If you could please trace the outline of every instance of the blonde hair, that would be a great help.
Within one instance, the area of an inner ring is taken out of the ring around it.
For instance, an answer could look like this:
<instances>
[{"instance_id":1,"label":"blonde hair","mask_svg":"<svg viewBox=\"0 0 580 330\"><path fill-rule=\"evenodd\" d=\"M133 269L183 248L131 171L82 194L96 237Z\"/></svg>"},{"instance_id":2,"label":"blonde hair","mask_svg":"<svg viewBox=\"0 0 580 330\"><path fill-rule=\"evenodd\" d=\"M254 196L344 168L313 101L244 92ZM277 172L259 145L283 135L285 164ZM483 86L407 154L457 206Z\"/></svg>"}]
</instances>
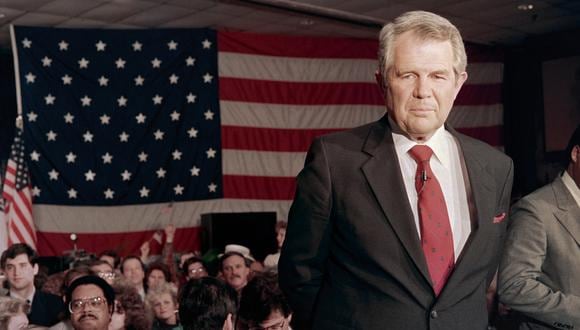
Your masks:
<instances>
[{"instance_id":1,"label":"blonde hair","mask_svg":"<svg viewBox=\"0 0 580 330\"><path fill-rule=\"evenodd\" d=\"M177 288L173 284L169 282L165 282L154 288L150 288L146 296L146 301L151 308L157 300L164 294L169 294L173 300L174 304L178 304L177 293Z\"/></svg>"},{"instance_id":2,"label":"blonde hair","mask_svg":"<svg viewBox=\"0 0 580 330\"><path fill-rule=\"evenodd\" d=\"M29 307L25 301L10 297L6 296L0 296L0 329L7 329L10 318L16 315L21 311L27 315Z\"/></svg>"},{"instance_id":3,"label":"blonde hair","mask_svg":"<svg viewBox=\"0 0 580 330\"><path fill-rule=\"evenodd\" d=\"M387 76L393 64L393 58L394 50L392 46L398 36L411 30L419 40L427 40L448 41L451 43L454 59L453 67L456 75L465 72L467 64L467 57L463 41L459 30L448 20L436 14L424 11L410 11L403 14L396 18L390 23L386 24L382 29L379 36L379 70L386 86Z\"/></svg>"}]
</instances>

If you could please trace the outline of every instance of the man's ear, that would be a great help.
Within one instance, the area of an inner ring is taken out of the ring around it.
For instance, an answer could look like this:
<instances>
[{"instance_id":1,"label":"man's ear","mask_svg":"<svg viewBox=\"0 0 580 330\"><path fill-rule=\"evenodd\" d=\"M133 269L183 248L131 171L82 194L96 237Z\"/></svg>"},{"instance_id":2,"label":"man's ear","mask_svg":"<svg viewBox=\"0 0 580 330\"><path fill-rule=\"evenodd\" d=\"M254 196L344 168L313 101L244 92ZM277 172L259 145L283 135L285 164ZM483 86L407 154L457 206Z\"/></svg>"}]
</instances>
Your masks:
<instances>
[{"instance_id":1,"label":"man's ear","mask_svg":"<svg viewBox=\"0 0 580 330\"><path fill-rule=\"evenodd\" d=\"M33 266L33 271L34 275L37 275L39 270L38 262L37 264L36 262Z\"/></svg>"},{"instance_id":2,"label":"man's ear","mask_svg":"<svg viewBox=\"0 0 580 330\"><path fill-rule=\"evenodd\" d=\"M383 95L384 97L385 93L385 88L386 90L385 82L384 78L379 70L376 70L375 73L375 79L379 87L382 96Z\"/></svg>"}]
</instances>

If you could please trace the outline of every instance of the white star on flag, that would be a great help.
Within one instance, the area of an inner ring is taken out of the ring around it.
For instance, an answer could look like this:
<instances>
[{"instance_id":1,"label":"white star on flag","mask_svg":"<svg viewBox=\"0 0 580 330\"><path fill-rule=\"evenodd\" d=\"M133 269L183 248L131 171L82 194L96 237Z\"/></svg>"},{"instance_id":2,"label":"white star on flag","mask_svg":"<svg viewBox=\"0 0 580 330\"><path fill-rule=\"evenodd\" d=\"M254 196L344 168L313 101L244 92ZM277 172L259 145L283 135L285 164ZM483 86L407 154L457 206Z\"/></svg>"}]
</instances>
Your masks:
<instances>
[{"instance_id":1,"label":"white star on flag","mask_svg":"<svg viewBox=\"0 0 580 330\"><path fill-rule=\"evenodd\" d=\"M72 76L71 78L68 74L64 74L66 75L61 78L63 82L63 85L70 85L72 82Z\"/></svg>"},{"instance_id":2,"label":"white star on flag","mask_svg":"<svg viewBox=\"0 0 580 330\"><path fill-rule=\"evenodd\" d=\"M121 173L122 179L122 181L129 181L131 177L132 173L125 169L124 172Z\"/></svg>"},{"instance_id":3,"label":"white star on flag","mask_svg":"<svg viewBox=\"0 0 580 330\"><path fill-rule=\"evenodd\" d=\"M65 156L66 158L67 163L75 163L76 159L77 156L71 151L72 152L70 152Z\"/></svg>"},{"instance_id":4,"label":"white star on flag","mask_svg":"<svg viewBox=\"0 0 580 330\"><path fill-rule=\"evenodd\" d=\"M177 50L178 43L172 40L167 44L169 49L170 50Z\"/></svg>"},{"instance_id":5,"label":"white star on flag","mask_svg":"<svg viewBox=\"0 0 580 330\"><path fill-rule=\"evenodd\" d=\"M182 151L181 153L179 150L175 150L172 154L173 158L173 160L181 160Z\"/></svg>"},{"instance_id":6,"label":"white star on flag","mask_svg":"<svg viewBox=\"0 0 580 330\"><path fill-rule=\"evenodd\" d=\"M143 46L139 41L135 41L132 45L133 49L133 51L140 51L142 50L142 46Z\"/></svg>"},{"instance_id":7,"label":"white star on flag","mask_svg":"<svg viewBox=\"0 0 580 330\"><path fill-rule=\"evenodd\" d=\"M157 105L162 103L163 97L160 96L156 94L153 98L153 100L152 98L154 104Z\"/></svg>"},{"instance_id":8,"label":"white star on flag","mask_svg":"<svg viewBox=\"0 0 580 330\"><path fill-rule=\"evenodd\" d=\"M82 106L85 107L90 106L91 104L92 99L89 97L87 96L89 95L84 95L83 99L82 97L81 100Z\"/></svg>"},{"instance_id":9,"label":"white star on flag","mask_svg":"<svg viewBox=\"0 0 580 330\"><path fill-rule=\"evenodd\" d=\"M107 44L100 40L99 39L98 43L95 44L96 49L98 52L103 51L105 51L106 45Z\"/></svg>"},{"instance_id":10,"label":"white star on flag","mask_svg":"<svg viewBox=\"0 0 580 330\"><path fill-rule=\"evenodd\" d=\"M159 178L161 178L165 177L166 172L162 167L160 168L156 171L156 173L158 177Z\"/></svg>"},{"instance_id":11,"label":"white star on flag","mask_svg":"<svg viewBox=\"0 0 580 330\"><path fill-rule=\"evenodd\" d=\"M148 154L143 151L138 155L139 161L140 162L146 162L148 157Z\"/></svg>"},{"instance_id":12,"label":"white star on flag","mask_svg":"<svg viewBox=\"0 0 580 330\"><path fill-rule=\"evenodd\" d=\"M206 120L213 120L214 114L209 108L204 114Z\"/></svg>"},{"instance_id":13,"label":"white star on flag","mask_svg":"<svg viewBox=\"0 0 580 330\"><path fill-rule=\"evenodd\" d=\"M114 195L115 192L109 188L108 189L104 191L105 199L113 199Z\"/></svg>"},{"instance_id":14,"label":"white star on flag","mask_svg":"<svg viewBox=\"0 0 580 330\"><path fill-rule=\"evenodd\" d=\"M37 197L40 196L41 190L42 189L40 189L36 186L34 186L32 190L32 195Z\"/></svg>"},{"instance_id":15,"label":"white star on flag","mask_svg":"<svg viewBox=\"0 0 580 330\"><path fill-rule=\"evenodd\" d=\"M197 130L193 127L191 128L187 131L190 138L196 138L198 133L198 130Z\"/></svg>"},{"instance_id":16,"label":"white star on flag","mask_svg":"<svg viewBox=\"0 0 580 330\"><path fill-rule=\"evenodd\" d=\"M186 66L194 66L195 62L195 59L190 56L187 58L186 59Z\"/></svg>"},{"instance_id":17,"label":"white star on flag","mask_svg":"<svg viewBox=\"0 0 580 330\"><path fill-rule=\"evenodd\" d=\"M103 164L111 164L112 162L113 156L111 155L107 152L108 153L106 153L101 157L103 160Z\"/></svg>"},{"instance_id":18,"label":"white star on flag","mask_svg":"<svg viewBox=\"0 0 580 330\"><path fill-rule=\"evenodd\" d=\"M32 111L27 114L28 120L30 122L36 122L36 120L38 116L35 112Z\"/></svg>"},{"instance_id":19,"label":"white star on flag","mask_svg":"<svg viewBox=\"0 0 580 330\"><path fill-rule=\"evenodd\" d=\"M208 73L206 73L203 77L204 83L211 83L212 79L213 81L213 76Z\"/></svg>"},{"instance_id":20,"label":"white star on flag","mask_svg":"<svg viewBox=\"0 0 580 330\"><path fill-rule=\"evenodd\" d=\"M118 105L120 107L126 107L128 99L123 96L122 96L117 99Z\"/></svg>"},{"instance_id":21,"label":"white star on flag","mask_svg":"<svg viewBox=\"0 0 580 330\"><path fill-rule=\"evenodd\" d=\"M215 158L216 154L216 150L215 150L212 148L211 148L206 151L207 156L208 160L210 158Z\"/></svg>"},{"instance_id":22,"label":"white star on flag","mask_svg":"<svg viewBox=\"0 0 580 330\"><path fill-rule=\"evenodd\" d=\"M77 191L73 188L72 188L67 191L69 199L76 199L77 197Z\"/></svg>"},{"instance_id":23,"label":"white star on flag","mask_svg":"<svg viewBox=\"0 0 580 330\"><path fill-rule=\"evenodd\" d=\"M150 190L148 189L144 186L139 190L140 193L140 197L148 197Z\"/></svg>"},{"instance_id":24,"label":"white star on flag","mask_svg":"<svg viewBox=\"0 0 580 330\"><path fill-rule=\"evenodd\" d=\"M24 77L26 78L26 82L29 83L34 83L36 78L36 76L30 72Z\"/></svg>"},{"instance_id":25,"label":"white star on flag","mask_svg":"<svg viewBox=\"0 0 580 330\"><path fill-rule=\"evenodd\" d=\"M177 185L173 188L175 193L175 195L182 195L183 193L184 187L182 187L182 186L178 184L179 185Z\"/></svg>"},{"instance_id":26,"label":"white star on flag","mask_svg":"<svg viewBox=\"0 0 580 330\"><path fill-rule=\"evenodd\" d=\"M163 140L164 132L160 131L162 130L156 129L158 130L153 133L154 134L155 140Z\"/></svg>"},{"instance_id":27,"label":"white star on flag","mask_svg":"<svg viewBox=\"0 0 580 330\"><path fill-rule=\"evenodd\" d=\"M190 169L191 175L192 176L199 176L200 172L200 168L199 168L195 166L194 166Z\"/></svg>"},{"instance_id":28,"label":"white star on flag","mask_svg":"<svg viewBox=\"0 0 580 330\"><path fill-rule=\"evenodd\" d=\"M135 85L136 86L143 86L144 80L144 78L140 75L138 75L135 79L134 77Z\"/></svg>"},{"instance_id":29,"label":"white star on flag","mask_svg":"<svg viewBox=\"0 0 580 330\"><path fill-rule=\"evenodd\" d=\"M117 70L118 69L125 68L126 61L121 58L118 58L115 62Z\"/></svg>"},{"instance_id":30,"label":"white star on flag","mask_svg":"<svg viewBox=\"0 0 580 330\"><path fill-rule=\"evenodd\" d=\"M179 114L175 109L170 115L171 119L171 121L179 121L180 116L180 112Z\"/></svg>"},{"instance_id":31,"label":"white star on flag","mask_svg":"<svg viewBox=\"0 0 580 330\"><path fill-rule=\"evenodd\" d=\"M205 39L202 43L203 49L210 49L212 44L208 39Z\"/></svg>"},{"instance_id":32,"label":"white star on flag","mask_svg":"<svg viewBox=\"0 0 580 330\"><path fill-rule=\"evenodd\" d=\"M84 69L88 68L88 66L90 62L91 61L86 60L84 57L82 58L78 61L79 67L81 69L85 68Z\"/></svg>"},{"instance_id":33,"label":"white star on flag","mask_svg":"<svg viewBox=\"0 0 580 330\"><path fill-rule=\"evenodd\" d=\"M31 160L34 161L39 161L40 154L35 150L33 150L33 151L30 155Z\"/></svg>"},{"instance_id":34,"label":"white star on flag","mask_svg":"<svg viewBox=\"0 0 580 330\"><path fill-rule=\"evenodd\" d=\"M93 138L94 136L91 132L87 130L83 135L84 142L93 142Z\"/></svg>"},{"instance_id":35,"label":"white star on flag","mask_svg":"<svg viewBox=\"0 0 580 330\"><path fill-rule=\"evenodd\" d=\"M208 188L210 192L216 192L217 188L217 185L212 182L209 186L208 184Z\"/></svg>"},{"instance_id":36,"label":"white star on flag","mask_svg":"<svg viewBox=\"0 0 580 330\"><path fill-rule=\"evenodd\" d=\"M70 112L66 114L65 115L64 117L63 115L65 122L65 123L72 124L73 124L74 118L74 117Z\"/></svg>"},{"instance_id":37,"label":"white star on flag","mask_svg":"<svg viewBox=\"0 0 580 330\"><path fill-rule=\"evenodd\" d=\"M110 118L107 114L103 114L103 115L99 117L102 125L109 125L110 123L111 116Z\"/></svg>"},{"instance_id":38,"label":"white star on flag","mask_svg":"<svg viewBox=\"0 0 580 330\"><path fill-rule=\"evenodd\" d=\"M49 174L49 178L51 181L55 181L58 180L59 173L54 169L53 169L47 174Z\"/></svg>"},{"instance_id":39,"label":"white star on flag","mask_svg":"<svg viewBox=\"0 0 580 330\"><path fill-rule=\"evenodd\" d=\"M41 60L42 62L43 67L50 67L52 62L52 59L46 56Z\"/></svg>"},{"instance_id":40,"label":"white star on flag","mask_svg":"<svg viewBox=\"0 0 580 330\"><path fill-rule=\"evenodd\" d=\"M47 140L48 141L56 141L56 138L58 134L51 130L47 133L46 132Z\"/></svg>"},{"instance_id":41,"label":"white star on flag","mask_svg":"<svg viewBox=\"0 0 580 330\"><path fill-rule=\"evenodd\" d=\"M129 136L131 136L127 134L127 133L123 131L119 136L120 142L128 142Z\"/></svg>"},{"instance_id":42,"label":"white star on flag","mask_svg":"<svg viewBox=\"0 0 580 330\"><path fill-rule=\"evenodd\" d=\"M93 171L89 169L88 171L84 173L85 177L85 180L88 181L94 181L96 176L96 173L92 172Z\"/></svg>"},{"instance_id":43,"label":"white star on flag","mask_svg":"<svg viewBox=\"0 0 580 330\"><path fill-rule=\"evenodd\" d=\"M107 86L108 84L109 79L104 76L102 76L97 80L99 81L99 85L102 86Z\"/></svg>"},{"instance_id":44,"label":"white star on flag","mask_svg":"<svg viewBox=\"0 0 580 330\"><path fill-rule=\"evenodd\" d=\"M33 42L26 38L23 41L22 39L23 48L31 48L32 43Z\"/></svg>"},{"instance_id":45,"label":"white star on flag","mask_svg":"<svg viewBox=\"0 0 580 330\"><path fill-rule=\"evenodd\" d=\"M54 105L54 104L56 97L55 98L52 94L48 94L45 98L45 101L46 105Z\"/></svg>"},{"instance_id":46,"label":"white star on flag","mask_svg":"<svg viewBox=\"0 0 580 330\"><path fill-rule=\"evenodd\" d=\"M191 93L191 92L186 96L187 100L187 103L195 103L196 99L197 96Z\"/></svg>"},{"instance_id":47,"label":"white star on flag","mask_svg":"<svg viewBox=\"0 0 580 330\"><path fill-rule=\"evenodd\" d=\"M146 117L146 116L141 113L140 113L135 117L138 124L142 124L145 123Z\"/></svg>"},{"instance_id":48,"label":"white star on flag","mask_svg":"<svg viewBox=\"0 0 580 330\"><path fill-rule=\"evenodd\" d=\"M178 82L179 77L174 74L172 74L169 78L170 84L177 84Z\"/></svg>"},{"instance_id":49,"label":"white star on flag","mask_svg":"<svg viewBox=\"0 0 580 330\"><path fill-rule=\"evenodd\" d=\"M60 51L64 51L68 50L68 48L69 44L66 41L62 40L61 40L58 45L59 45L59 49Z\"/></svg>"},{"instance_id":50,"label":"white star on flag","mask_svg":"<svg viewBox=\"0 0 580 330\"><path fill-rule=\"evenodd\" d=\"M162 62L158 58L154 58L151 62L153 68L160 68L160 66Z\"/></svg>"}]
</instances>

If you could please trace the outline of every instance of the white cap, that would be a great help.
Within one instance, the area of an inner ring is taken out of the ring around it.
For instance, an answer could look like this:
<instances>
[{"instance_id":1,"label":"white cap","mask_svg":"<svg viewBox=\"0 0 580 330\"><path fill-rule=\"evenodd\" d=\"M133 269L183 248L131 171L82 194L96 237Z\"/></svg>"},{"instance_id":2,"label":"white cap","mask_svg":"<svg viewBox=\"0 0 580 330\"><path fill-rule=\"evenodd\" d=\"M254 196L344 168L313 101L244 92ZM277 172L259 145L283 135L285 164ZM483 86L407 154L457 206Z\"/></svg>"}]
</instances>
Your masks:
<instances>
[{"instance_id":1,"label":"white cap","mask_svg":"<svg viewBox=\"0 0 580 330\"><path fill-rule=\"evenodd\" d=\"M225 246L225 250L224 253L219 255L220 258L225 254L232 252L238 253L242 255L243 257L252 261L255 261L254 257L250 254L250 249L244 246L236 244L229 244Z\"/></svg>"}]
</instances>

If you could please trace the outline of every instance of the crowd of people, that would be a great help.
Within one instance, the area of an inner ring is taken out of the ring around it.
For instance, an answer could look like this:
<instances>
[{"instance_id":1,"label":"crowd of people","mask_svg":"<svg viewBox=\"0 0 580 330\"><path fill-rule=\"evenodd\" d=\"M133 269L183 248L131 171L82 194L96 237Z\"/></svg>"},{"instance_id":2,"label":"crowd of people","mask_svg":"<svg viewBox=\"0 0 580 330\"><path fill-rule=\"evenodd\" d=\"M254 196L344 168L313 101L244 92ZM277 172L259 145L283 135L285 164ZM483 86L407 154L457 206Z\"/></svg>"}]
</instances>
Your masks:
<instances>
[{"instance_id":1,"label":"crowd of people","mask_svg":"<svg viewBox=\"0 0 580 330\"><path fill-rule=\"evenodd\" d=\"M2 255L0 262L6 279L0 301L0 329L18 329L31 328L64 330L69 329L147 330L218 329L288 329L291 318L290 308L279 288L275 264L266 269L261 263L253 258L248 248L234 244L227 245L224 252L220 255L217 274L211 274L202 258L194 254L185 254L184 258L176 259L171 247L175 228L170 225L165 228L165 241L162 257L151 258L142 247L140 256L129 255L121 259L114 250L104 251L94 258L80 261L71 269L48 276L43 275L38 263L36 251L26 244L20 243L10 246ZM286 227L281 224L276 227L277 234ZM283 240L283 235L278 235L280 248Z\"/></svg>"}]
</instances>

